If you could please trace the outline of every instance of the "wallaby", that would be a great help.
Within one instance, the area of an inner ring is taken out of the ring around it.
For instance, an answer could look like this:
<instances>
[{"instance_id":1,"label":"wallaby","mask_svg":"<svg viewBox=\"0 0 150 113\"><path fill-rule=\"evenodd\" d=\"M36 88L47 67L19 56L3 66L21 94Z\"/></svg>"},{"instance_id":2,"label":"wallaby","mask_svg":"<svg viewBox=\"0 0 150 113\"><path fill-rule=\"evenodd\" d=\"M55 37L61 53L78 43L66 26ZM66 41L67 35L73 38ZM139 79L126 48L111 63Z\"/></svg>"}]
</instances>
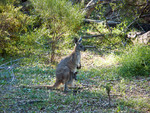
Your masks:
<instances>
[{"instance_id":1,"label":"wallaby","mask_svg":"<svg viewBox=\"0 0 150 113\"><path fill-rule=\"evenodd\" d=\"M73 72L70 73L73 75L73 79L77 80L77 74L78 72L73 73ZM77 69L78 69L78 68L77 67Z\"/></svg>"},{"instance_id":2,"label":"wallaby","mask_svg":"<svg viewBox=\"0 0 150 113\"><path fill-rule=\"evenodd\" d=\"M64 85L64 91L67 91L68 89L68 85L69 85L73 86L73 82L74 74L76 77L77 72L76 74L77 67L78 69L81 68L81 64L80 59L81 59L81 55L80 51L84 51L86 50L84 46L81 43L82 38L79 39L79 40L76 38L74 39L75 45L73 52L68 56L61 60L56 69L56 80L55 84L51 87L48 88L52 89L58 87L62 82Z\"/></svg>"},{"instance_id":3,"label":"wallaby","mask_svg":"<svg viewBox=\"0 0 150 113\"><path fill-rule=\"evenodd\" d=\"M81 68L81 63L80 58L81 60L81 55L80 51L84 51L86 50L84 46L81 44L82 38L79 39L79 41L76 37L74 40L75 44L75 46L73 52L68 56L61 60L59 64L57 65L56 72L56 81L54 85L52 86L47 85L39 86L32 86L30 87L38 88L42 88L53 89L58 87L61 83L64 84L64 91L67 91L68 89L68 85L74 86L73 85L73 79L76 79L76 74L77 74L76 70Z\"/></svg>"}]
</instances>

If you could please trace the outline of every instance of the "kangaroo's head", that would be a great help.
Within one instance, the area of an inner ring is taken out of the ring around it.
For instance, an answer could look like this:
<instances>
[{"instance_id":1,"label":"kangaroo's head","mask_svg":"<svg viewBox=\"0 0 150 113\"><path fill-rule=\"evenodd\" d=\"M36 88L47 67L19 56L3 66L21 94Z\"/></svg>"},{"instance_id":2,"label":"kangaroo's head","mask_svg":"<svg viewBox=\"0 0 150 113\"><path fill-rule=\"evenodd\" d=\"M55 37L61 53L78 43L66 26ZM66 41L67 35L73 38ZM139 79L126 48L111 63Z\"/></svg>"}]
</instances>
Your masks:
<instances>
[{"instance_id":1,"label":"kangaroo's head","mask_svg":"<svg viewBox=\"0 0 150 113\"><path fill-rule=\"evenodd\" d=\"M82 42L82 38L79 39L79 40L76 38L74 38L75 46L75 51L85 51L87 49L82 45L81 40Z\"/></svg>"}]
</instances>

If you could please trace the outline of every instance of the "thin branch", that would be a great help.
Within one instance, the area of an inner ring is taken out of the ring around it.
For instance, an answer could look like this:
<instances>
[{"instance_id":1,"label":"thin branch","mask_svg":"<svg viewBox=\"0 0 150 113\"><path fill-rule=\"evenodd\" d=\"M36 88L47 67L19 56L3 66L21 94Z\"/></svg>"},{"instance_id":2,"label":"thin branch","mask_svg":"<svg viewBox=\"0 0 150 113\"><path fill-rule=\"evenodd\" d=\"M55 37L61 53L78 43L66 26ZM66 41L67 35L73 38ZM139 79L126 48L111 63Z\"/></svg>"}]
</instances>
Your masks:
<instances>
[{"instance_id":1,"label":"thin branch","mask_svg":"<svg viewBox=\"0 0 150 113\"><path fill-rule=\"evenodd\" d=\"M125 30L125 34L126 32L130 26L140 18L142 17L142 14L148 5L149 5L148 0L147 1L147 3L146 4L139 15L129 24Z\"/></svg>"},{"instance_id":2,"label":"thin branch","mask_svg":"<svg viewBox=\"0 0 150 113\"><path fill-rule=\"evenodd\" d=\"M141 15L141 18L145 17L149 17L150 15L150 14L143 14L145 15Z\"/></svg>"},{"instance_id":3,"label":"thin branch","mask_svg":"<svg viewBox=\"0 0 150 113\"><path fill-rule=\"evenodd\" d=\"M140 18L142 17L142 14L146 8L149 4L148 0L147 1L147 2L143 9L141 11L139 15L130 23L124 31L124 33L126 33L130 26L134 23ZM124 37L125 41L125 44L122 39L122 43L125 47L127 42L126 37Z\"/></svg>"},{"instance_id":4,"label":"thin branch","mask_svg":"<svg viewBox=\"0 0 150 113\"><path fill-rule=\"evenodd\" d=\"M64 33L63 31L61 34L60 34L56 37L58 41Z\"/></svg>"},{"instance_id":5,"label":"thin branch","mask_svg":"<svg viewBox=\"0 0 150 113\"><path fill-rule=\"evenodd\" d=\"M136 22L141 29L142 31L146 32L141 25L137 22Z\"/></svg>"},{"instance_id":6,"label":"thin branch","mask_svg":"<svg viewBox=\"0 0 150 113\"><path fill-rule=\"evenodd\" d=\"M105 39L110 42L112 46L115 46L113 47L117 48L113 43L112 45L111 41L106 38ZM93 26L97 31L98 32L101 34L101 33L97 28L97 26L96 28L93 24ZM105 35L104 36L105 38Z\"/></svg>"},{"instance_id":7,"label":"thin branch","mask_svg":"<svg viewBox=\"0 0 150 113\"><path fill-rule=\"evenodd\" d=\"M0 68L4 68L2 67L5 66L10 63L13 62L19 61L20 60L24 58L23 56L22 58L21 58L14 60L8 62L1 65L0 64Z\"/></svg>"},{"instance_id":8,"label":"thin branch","mask_svg":"<svg viewBox=\"0 0 150 113\"><path fill-rule=\"evenodd\" d=\"M140 18L137 16L126 28L124 31L125 31L125 34L126 32L133 23L138 19Z\"/></svg>"},{"instance_id":9,"label":"thin branch","mask_svg":"<svg viewBox=\"0 0 150 113\"><path fill-rule=\"evenodd\" d=\"M85 48L96 48L96 46L85 46Z\"/></svg>"},{"instance_id":10,"label":"thin branch","mask_svg":"<svg viewBox=\"0 0 150 113\"><path fill-rule=\"evenodd\" d=\"M142 10L139 16L139 19L142 15L142 14L146 8L148 5L149 7L149 0L146 0L147 3L146 4Z\"/></svg>"},{"instance_id":11,"label":"thin branch","mask_svg":"<svg viewBox=\"0 0 150 113\"><path fill-rule=\"evenodd\" d=\"M100 37L104 37L104 34L100 34L98 35L85 36L82 36L82 38L86 39L87 38Z\"/></svg>"},{"instance_id":12,"label":"thin branch","mask_svg":"<svg viewBox=\"0 0 150 113\"><path fill-rule=\"evenodd\" d=\"M86 12L87 13L86 16L88 19L94 9L96 8L94 7L98 4L105 3L110 3L112 1L110 0L91 0L86 6L83 11L84 14Z\"/></svg>"},{"instance_id":13,"label":"thin branch","mask_svg":"<svg viewBox=\"0 0 150 113\"><path fill-rule=\"evenodd\" d=\"M12 83L15 79L15 75L13 69L13 68L12 66L11 73L12 79L10 83Z\"/></svg>"},{"instance_id":14,"label":"thin branch","mask_svg":"<svg viewBox=\"0 0 150 113\"><path fill-rule=\"evenodd\" d=\"M95 23L100 24L104 23L106 21L101 20L97 20L89 19L84 19L85 22L91 22ZM108 21L106 22L110 25L113 25L120 24L120 22L112 21Z\"/></svg>"}]
</instances>

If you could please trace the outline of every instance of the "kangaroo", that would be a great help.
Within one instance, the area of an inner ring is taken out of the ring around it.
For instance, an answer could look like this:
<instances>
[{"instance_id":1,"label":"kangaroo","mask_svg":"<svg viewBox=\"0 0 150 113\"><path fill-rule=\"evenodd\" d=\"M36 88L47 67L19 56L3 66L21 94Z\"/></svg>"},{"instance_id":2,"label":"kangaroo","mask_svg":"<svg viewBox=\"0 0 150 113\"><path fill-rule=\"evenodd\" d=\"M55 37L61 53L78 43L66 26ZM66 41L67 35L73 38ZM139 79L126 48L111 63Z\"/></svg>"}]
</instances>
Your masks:
<instances>
[{"instance_id":1,"label":"kangaroo","mask_svg":"<svg viewBox=\"0 0 150 113\"><path fill-rule=\"evenodd\" d=\"M81 43L82 38L79 39L79 40L76 38L74 39L75 45L73 52L68 56L61 60L56 69L56 80L55 84L51 87L48 88L50 89L57 88L62 82L64 85L64 91L67 91L68 89L68 85L69 85L73 86L73 78L76 79L76 73L77 75L76 71L78 67L79 70L81 67L81 63L80 58L81 60L81 55L80 51L84 51L86 50L84 46Z\"/></svg>"},{"instance_id":2,"label":"kangaroo","mask_svg":"<svg viewBox=\"0 0 150 113\"><path fill-rule=\"evenodd\" d=\"M57 88L60 84L64 84L64 91L66 92L68 89L68 85L74 86L73 85L73 79L77 80L76 79L76 74L77 74L76 70L81 68L81 60L80 62L81 57L81 53L79 52L84 51L86 50L84 46L81 44L82 38L79 39L79 41L76 37L74 40L75 44L75 46L73 52L68 56L61 60L59 64L57 65L56 72L56 81L53 86L46 85L36 86L28 86L30 87L26 86L29 88L38 88L38 89L40 88L53 89Z\"/></svg>"}]
</instances>

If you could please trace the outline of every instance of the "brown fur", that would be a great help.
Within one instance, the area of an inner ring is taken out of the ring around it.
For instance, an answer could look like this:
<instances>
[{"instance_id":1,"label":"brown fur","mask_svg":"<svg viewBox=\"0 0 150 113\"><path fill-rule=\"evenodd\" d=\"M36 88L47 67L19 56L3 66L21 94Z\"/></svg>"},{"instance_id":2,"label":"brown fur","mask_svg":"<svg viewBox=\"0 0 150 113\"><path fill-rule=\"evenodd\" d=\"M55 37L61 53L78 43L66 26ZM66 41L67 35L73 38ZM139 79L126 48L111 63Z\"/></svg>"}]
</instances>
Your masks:
<instances>
[{"instance_id":1,"label":"brown fur","mask_svg":"<svg viewBox=\"0 0 150 113\"><path fill-rule=\"evenodd\" d=\"M52 89L58 87L61 83L65 84L64 86L64 90L65 92L68 88L67 85L69 85L73 86L73 78L76 71L77 67L80 68L81 68L81 64L80 60L81 56L80 51L85 51L85 49L82 44L81 44L77 41L75 41L76 45L74 48L73 52L68 56L61 60L56 69L56 80L55 84L51 87L49 88Z\"/></svg>"},{"instance_id":2,"label":"brown fur","mask_svg":"<svg viewBox=\"0 0 150 113\"><path fill-rule=\"evenodd\" d=\"M81 64L80 60L81 56L80 51L85 51L85 47L80 43L81 39L79 42L76 38L74 40L76 45L75 46L73 52L68 56L61 60L56 69L56 81L54 85L52 86L47 85L39 86L34 86L34 88L41 88L52 89L57 88L60 84L64 84L64 91L67 91L68 89L68 85L74 86L73 85L73 79L76 79L76 74L77 74L76 70L77 68L79 69L81 68Z\"/></svg>"}]
</instances>

